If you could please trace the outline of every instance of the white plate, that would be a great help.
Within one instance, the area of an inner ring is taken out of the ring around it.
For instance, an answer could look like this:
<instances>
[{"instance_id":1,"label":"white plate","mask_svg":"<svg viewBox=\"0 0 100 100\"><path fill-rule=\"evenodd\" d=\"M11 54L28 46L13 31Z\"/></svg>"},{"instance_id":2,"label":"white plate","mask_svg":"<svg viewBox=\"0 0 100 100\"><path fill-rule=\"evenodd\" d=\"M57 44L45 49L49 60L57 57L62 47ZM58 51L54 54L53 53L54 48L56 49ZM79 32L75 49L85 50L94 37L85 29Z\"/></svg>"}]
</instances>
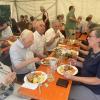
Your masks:
<instances>
[{"instance_id":1,"label":"white plate","mask_svg":"<svg viewBox=\"0 0 100 100\"><path fill-rule=\"evenodd\" d=\"M48 65L49 65L49 61L54 59L57 60L57 58L53 57L48 57L46 58L45 58L41 60L41 64ZM47 60L48 62L47 63L43 62Z\"/></svg>"},{"instance_id":2,"label":"white plate","mask_svg":"<svg viewBox=\"0 0 100 100\"><path fill-rule=\"evenodd\" d=\"M36 85L36 86L40 84L41 84L46 81L47 77L47 74L45 72L39 71L35 71L30 73L41 73L44 77L43 81L42 81L38 83L32 83L28 81L27 77L28 73L24 78L24 82L32 85Z\"/></svg>"},{"instance_id":3,"label":"white plate","mask_svg":"<svg viewBox=\"0 0 100 100\"><path fill-rule=\"evenodd\" d=\"M67 64L66 65L62 65L58 66L57 71L59 74L63 75L64 69L64 68ZM78 69L74 66L71 65L71 66L74 70L74 72L70 74L75 75L78 73ZM67 70L67 72L68 72L68 71Z\"/></svg>"}]
</instances>

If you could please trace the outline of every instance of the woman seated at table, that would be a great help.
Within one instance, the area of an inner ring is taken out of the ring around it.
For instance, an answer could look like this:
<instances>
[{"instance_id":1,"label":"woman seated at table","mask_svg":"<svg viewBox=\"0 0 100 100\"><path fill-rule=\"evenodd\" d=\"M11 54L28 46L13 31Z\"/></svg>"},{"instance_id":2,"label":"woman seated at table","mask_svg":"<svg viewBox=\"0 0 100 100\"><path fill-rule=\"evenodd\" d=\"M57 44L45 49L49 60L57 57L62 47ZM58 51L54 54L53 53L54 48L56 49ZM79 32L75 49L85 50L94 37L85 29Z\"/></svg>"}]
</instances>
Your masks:
<instances>
[{"instance_id":1,"label":"woman seated at table","mask_svg":"<svg viewBox=\"0 0 100 100\"><path fill-rule=\"evenodd\" d=\"M100 28L96 29L96 28L93 30L92 30L88 38L89 46L90 48L91 46L92 50L89 50L89 52L87 56L85 58L84 62L81 64L80 65L78 61L77 62L75 60L71 60L74 62L75 65L75 61L76 62L76 66L77 66L81 65L79 66L82 67L81 76L76 76L70 75L67 73L64 74L64 76L68 79L72 79L70 80L78 82L81 84L74 85L72 86L70 95L69 100L100 100Z\"/></svg>"},{"instance_id":2,"label":"woman seated at table","mask_svg":"<svg viewBox=\"0 0 100 100\"><path fill-rule=\"evenodd\" d=\"M16 73L15 72L11 72L10 68L2 63L0 61L0 100L5 100L3 99L10 95L13 91L13 85L11 85L13 81L14 81L16 77ZM10 72L7 72L8 71Z\"/></svg>"}]
</instances>

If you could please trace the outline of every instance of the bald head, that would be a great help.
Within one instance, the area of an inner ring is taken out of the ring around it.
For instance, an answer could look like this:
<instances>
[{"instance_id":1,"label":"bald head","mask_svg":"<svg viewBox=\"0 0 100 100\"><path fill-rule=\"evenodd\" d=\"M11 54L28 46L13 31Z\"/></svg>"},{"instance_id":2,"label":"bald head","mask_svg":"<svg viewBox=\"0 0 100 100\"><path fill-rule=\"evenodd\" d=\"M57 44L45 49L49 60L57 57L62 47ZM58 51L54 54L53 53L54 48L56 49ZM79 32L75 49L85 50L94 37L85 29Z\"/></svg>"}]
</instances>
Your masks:
<instances>
[{"instance_id":1,"label":"bald head","mask_svg":"<svg viewBox=\"0 0 100 100\"><path fill-rule=\"evenodd\" d=\"M33 32L27 29L26 29L21 33L20 37L20 41L21 40L25 48L26 48L30 47L33 43L34 39Z\"/></svg>"}]
</instances>

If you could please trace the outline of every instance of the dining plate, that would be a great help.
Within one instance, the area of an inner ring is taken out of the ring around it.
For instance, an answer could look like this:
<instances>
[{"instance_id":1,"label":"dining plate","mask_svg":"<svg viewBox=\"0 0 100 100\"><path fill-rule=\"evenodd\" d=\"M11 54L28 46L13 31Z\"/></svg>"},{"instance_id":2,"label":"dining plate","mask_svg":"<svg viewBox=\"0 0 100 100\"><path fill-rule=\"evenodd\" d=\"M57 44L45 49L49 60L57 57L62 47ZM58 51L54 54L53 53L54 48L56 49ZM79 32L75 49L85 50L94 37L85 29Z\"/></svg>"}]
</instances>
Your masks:
<instances>
[{"instance_id":1,"label":"dining plate","mask_svg":"<svg viewBox=\"0 0 100 100\"><path fill-rule=\"evenodd\" d=\"M39 71L35 71L33 72L32 72L28 74L24 77L24 81L25 83L29 83L33 85L37 85L41 84L46 81L47 77L47 74L45 72Z\"/></svg>"},{"instance_id":2,"label":"dining plate","mask_svg":"<svg viewBox=\"0 0 100 100\"><path fill-rule=\"evenodd\" d=\"M67 64L65 65L61 65L57 67L57 72L62 75L63 75L64 71L66 73L68 73L72 75L76 75L78 73L78 69L74 66Z\"/></svg>"},{"instance_id":3,"label":"dining plate","mask_svg":"<svg viewBox=\"0 0 100 100\"><path fill-rule=\"evenodd\" d=\"M57 58L53 57L48 57L46 58L45 58L41 60L41 64L48 65L49 65L51 59L52 60L57 60Z\"/></svg>"}]
</instances>

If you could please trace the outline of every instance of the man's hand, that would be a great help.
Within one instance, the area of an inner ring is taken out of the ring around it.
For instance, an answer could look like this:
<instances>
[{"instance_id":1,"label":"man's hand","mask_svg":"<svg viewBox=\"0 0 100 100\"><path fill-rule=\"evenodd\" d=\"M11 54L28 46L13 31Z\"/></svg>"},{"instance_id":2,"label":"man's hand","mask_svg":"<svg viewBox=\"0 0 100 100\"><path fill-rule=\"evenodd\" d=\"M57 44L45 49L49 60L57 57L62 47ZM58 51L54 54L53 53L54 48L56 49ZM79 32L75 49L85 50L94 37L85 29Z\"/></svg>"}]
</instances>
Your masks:
<instances>
[{"instance_id":1,"label":"man's hand","mask_svg":"<svg viewBox=\"0 0 100 100\"><path fill-rule=\"evenodd\" d=\"M14 81L16 77L16 73L15 72L11 72L9 73L4 77L4 81L3 84L8 85L9 85Z\"/></svg>"},{"instance_id":2,"label":"man's hand","mask_svg":"<svg viewBox=\"0 0 100 100\"><path fill-rule=\"evenodd\" d=\"M36 57L34 59L33 57L33 62L40 62L42 60L40 58Z\"/></svg>"},{"instance_id":3,"label":"man's hand","mask_svg":"<svg viewBox=\"0 0 100 100\"><path fill-rule=\"evenodd\" d=\"M76 66L77 64L77 60L70 58L68 61L71 65Z\"/></svg>"},{"instance_id":4,"label":"man's hand","mask_svg":"<svg viewBox=\"0 0 100 100\"><path fill-rule=\"evenodd\" d=\"M67 80L68 79L72 80L73 77L74 76L66 72L64 72L64 76Z\"/></svg>"}]
</instances>

